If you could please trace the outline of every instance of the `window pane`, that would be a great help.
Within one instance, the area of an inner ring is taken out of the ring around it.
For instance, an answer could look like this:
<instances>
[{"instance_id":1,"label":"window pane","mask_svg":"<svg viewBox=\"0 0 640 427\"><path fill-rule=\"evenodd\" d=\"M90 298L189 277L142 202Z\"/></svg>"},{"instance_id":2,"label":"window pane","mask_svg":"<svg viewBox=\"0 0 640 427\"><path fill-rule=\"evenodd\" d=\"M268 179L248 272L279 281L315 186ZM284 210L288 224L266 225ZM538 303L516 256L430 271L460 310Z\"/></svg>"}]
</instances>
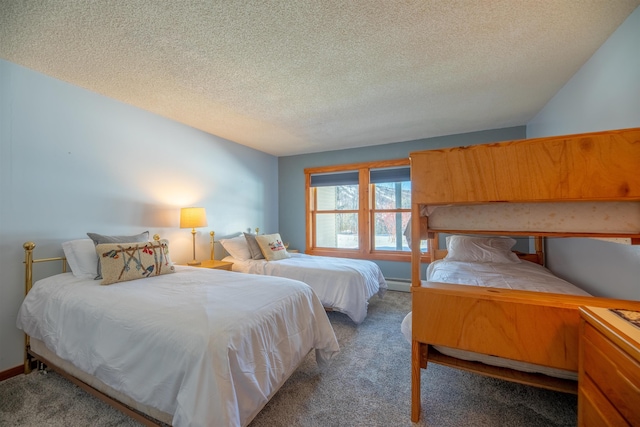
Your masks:
<instances>
[{"instance_id":1,"label":"window pane","mask_svg":"<svg viewBox=\"0 0 640 427\"><path fill-rule=\"evenodd\" d=\"M381 183L375 185L375 209L411 209L411 181L406 182L390 183Z\"/></svg>"},{"instance_id":2,"label":"window pane","mask_svg":"<svg viewBox=\"0 0 640 427\"><path fill-rule=\"evenodd\" d=\"M317 210L358 210L359 192L359 185L341 185L339 186L316 187L317 203Z\"/></svg>"},{"instance_id":3,"label":"window pane","mask_svg":"<svg viewBox=\"0 0 640 427\"><path fill-rule=\"evenodd\" d=\"M411 251L403 234L407 224L409 222L411 215L409 212L398 213L392 212L378 213L374 214L375 226L375 231L374 248L377 250L404 251Z\"/></svg>"},{"instance_id":4,"label":"window pane","mask_svg":"<svg viewBox=\"0 0 640 427\"><path fill-rule=\"evenodd\" d=\"M356 212L346 214L316 214L316 234L315 238L317 247L332 248L347 248L358 249L358 220Z\"/></svg>"},{"instance_id":5,"label":"window pane","mask_svg":"<svg viewBox=\"0 0 640 427\"><path fill-rule=\"evenodd\" d=\"M375 233L374 250L397 251L411 251L404 233L411 217L409 212L401 213L377 213L374 215L375 223ZM428 250L428 241L423 239L420 243L420 250L425 254Z\"/></svg>"}]
</instances>

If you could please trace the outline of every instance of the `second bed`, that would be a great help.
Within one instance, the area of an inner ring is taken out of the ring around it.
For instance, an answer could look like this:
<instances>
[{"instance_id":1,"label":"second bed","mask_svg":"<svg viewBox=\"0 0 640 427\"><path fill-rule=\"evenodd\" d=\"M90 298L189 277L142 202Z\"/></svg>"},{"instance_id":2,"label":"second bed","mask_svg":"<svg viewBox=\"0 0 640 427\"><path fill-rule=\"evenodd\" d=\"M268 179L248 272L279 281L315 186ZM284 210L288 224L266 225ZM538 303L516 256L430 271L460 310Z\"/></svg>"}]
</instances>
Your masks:
<instances>
[{"instance_id":1,"label":"second bed","mask_svg":"<svg viewBox=\"0 0 640 427\"><path fill-rule=\"evenodd\" d=\"M386 281L379 266L373 261L308 255L297 253L288 253L288 257L282 259L271 261L264 259L252 259L244 235L230 239L221 240L221 244L230 255L222 259L233 263L232 270L238 272L271 276L284 277L301 281L309 285L317 295L325 308L343 313L357 324L361 323L367 315L368 301L375 295L382 297L387 289Z\"/></svg>"}]
</instances>

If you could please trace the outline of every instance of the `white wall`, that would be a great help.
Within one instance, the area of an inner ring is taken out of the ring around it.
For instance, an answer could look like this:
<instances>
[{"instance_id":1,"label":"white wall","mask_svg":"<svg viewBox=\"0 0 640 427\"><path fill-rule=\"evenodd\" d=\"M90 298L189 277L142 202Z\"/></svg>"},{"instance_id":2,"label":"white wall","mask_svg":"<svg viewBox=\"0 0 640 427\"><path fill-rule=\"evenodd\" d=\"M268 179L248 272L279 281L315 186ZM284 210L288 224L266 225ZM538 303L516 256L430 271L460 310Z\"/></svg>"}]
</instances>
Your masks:
<instances>
[{"instance_id":1,"label":"white wall","mask_svg":"<svg viewBox=\"0 0 640 427\"><path fill-rule=\"evenodd\" d=\"M527 138L636 127L640 127L640 8L637 8L570 80L527 125ZM640 300L640 246L630 246L589 239L558 239L547 239L547 258L550 269L562 277L580 285L591 294L617 298Z\"/></svg>"},{"instance_id":2,"label":"white wall","mask_svg":"<svg viewBox=\"0 0 640 427\"><path fill-rule=\"evenodd\" d=\"M86 237L86 231L107 234L132 234L147 230L169 239L173 261L184 263L192 258L191 231L179 229L179 208L192 205L206 207L209 227L198 230L198 258L208 258L208 231L213 230L220 236L258 227L267 232L277 230L278 218L277 189L277 158L194 129L2 60L0 62L0 372L22 364L23 335L15 326L15 319L24 294L23 243L31 240L37 242L36 257L62 256L60 242Z\"/></svg>"}]
</instances>

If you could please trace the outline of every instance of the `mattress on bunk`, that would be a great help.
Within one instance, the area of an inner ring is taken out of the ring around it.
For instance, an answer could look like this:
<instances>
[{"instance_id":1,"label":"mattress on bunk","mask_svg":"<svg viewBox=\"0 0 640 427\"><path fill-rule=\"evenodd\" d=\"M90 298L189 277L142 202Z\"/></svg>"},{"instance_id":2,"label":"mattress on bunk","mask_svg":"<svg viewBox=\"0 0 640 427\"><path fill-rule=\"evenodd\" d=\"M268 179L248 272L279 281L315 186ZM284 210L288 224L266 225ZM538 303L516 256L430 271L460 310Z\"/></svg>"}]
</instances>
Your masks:
<instances>
[{"instance_id":1,"label":"mattress on bunk","mask_svg":"<svg viewBox=\"0 0 640 427\"><path fill-rule=\"evenodd\" d=\"M556 276L548 269L533 262L523 261L516 263L477 263L445 260L433 261L427 268L427 281L475 286L546 292L551 293L589 296L589 294L576 286ZM447 347L435 346L437 350L443 354L465 360L481 362L489 365L510 368L525 372L540 373L559 378L570 379L577 379L577 372L553 368L522 362ZM410 344L412 339L411 327L412 323L412 312L404 318L401 327L402 333Z\"/></svg>"}]
</instances>

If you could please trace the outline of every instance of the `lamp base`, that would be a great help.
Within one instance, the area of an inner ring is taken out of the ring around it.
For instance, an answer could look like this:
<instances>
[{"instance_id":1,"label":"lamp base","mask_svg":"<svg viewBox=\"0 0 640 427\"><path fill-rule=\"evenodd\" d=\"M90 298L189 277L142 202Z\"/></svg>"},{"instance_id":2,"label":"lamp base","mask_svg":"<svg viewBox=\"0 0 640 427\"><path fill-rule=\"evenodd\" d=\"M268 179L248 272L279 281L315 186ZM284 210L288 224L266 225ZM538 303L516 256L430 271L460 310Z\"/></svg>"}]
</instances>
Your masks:
<instances>
[{"instance_id":1,"label":"lamp base","mask_svg":"<svg viewBox=\"0 0 640 427\"><path fill-rule=\"evenodd\" d=\"M188 262L188 264L186 265L192 266L196 266L201 265L201 262L196 260L195 260Z\"/></svg>"}]
</instances>

